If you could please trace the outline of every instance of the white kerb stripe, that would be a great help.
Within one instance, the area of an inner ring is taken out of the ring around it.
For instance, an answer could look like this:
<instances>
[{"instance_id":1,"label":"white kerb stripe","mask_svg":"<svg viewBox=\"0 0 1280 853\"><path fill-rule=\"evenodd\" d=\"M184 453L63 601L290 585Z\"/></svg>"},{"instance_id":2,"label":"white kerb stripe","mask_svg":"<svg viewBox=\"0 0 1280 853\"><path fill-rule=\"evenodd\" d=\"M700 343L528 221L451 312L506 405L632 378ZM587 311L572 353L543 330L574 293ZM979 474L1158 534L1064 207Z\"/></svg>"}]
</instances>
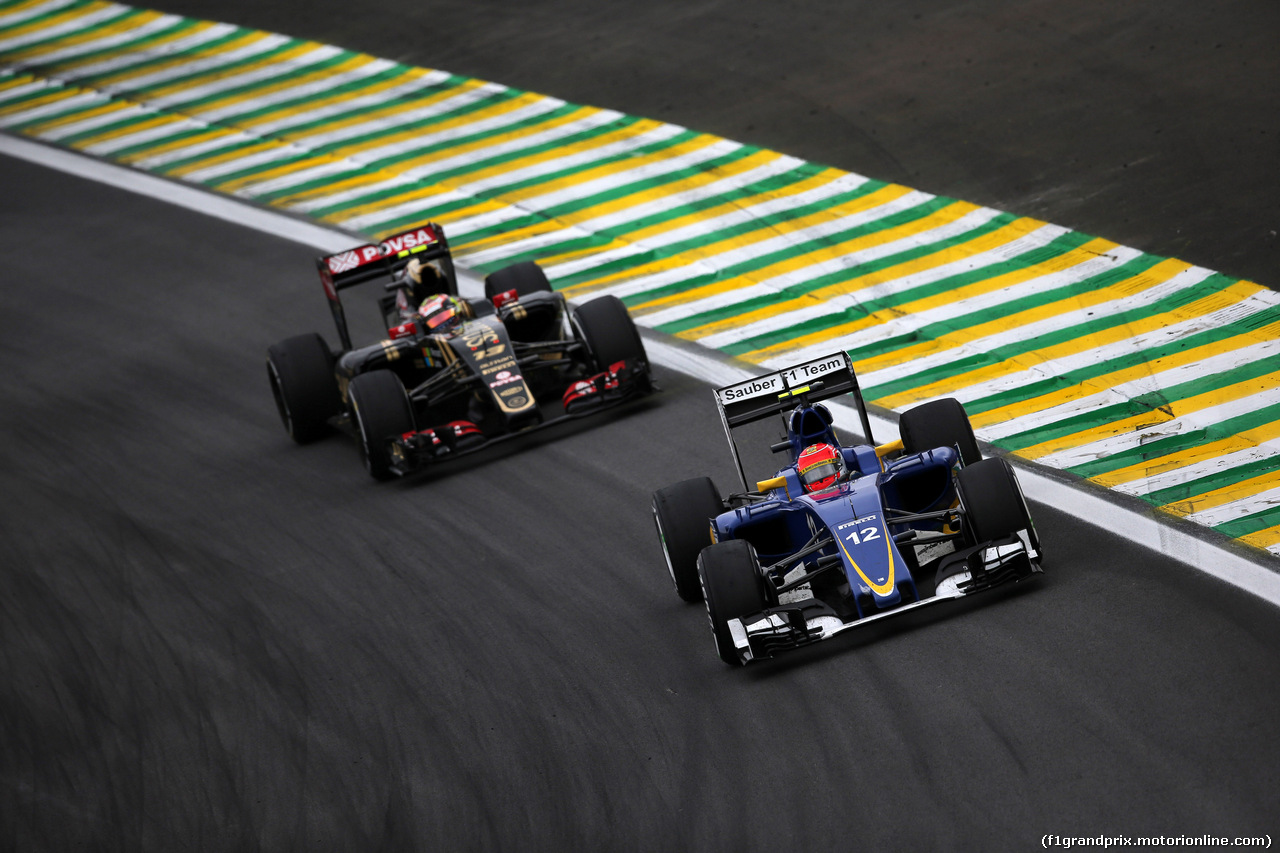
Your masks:
<instances>
[{"instance_id":1,"label":"white kerb stripe","mask_svg":"<svg viewBox=\"0 0 1280 853\"><path fill-rule=\"evenodd\" d=\"M1113 490L1136 496L1148 495L1161 490L1184 485L1200 479L1280 456L1280 441L1265 441L1254 446L1165 471L1113 486Z\"/></svg>"},{"instance_id":2,"label":"white kerb stripe","mask_svg":"<svg viewBox=\"0 0 1280 853\"><path fill-rule=\"evenodd\" d=\"M1280 486L1267 491L1231 502L1186 515L1185 518L1196 523L1214 527L1280 506Z\"/></svg>"},{"instance_id":3,"label":"white kerb stripe","mask_svg":"<svg viewBox=\"0 0 1280 853\"><path fill-rule=\"evenodd\" d=\"M185 19L174 15L161 15L161 16L127 31L101 37L26 58L9 67L16 68L23 68L35 65L48 65L132 42L139 41L180 25Z\"/></svg>"},{"instance_id":4,"label":"white kerb stripe","mask_svg":"<svg viewBox=\"0 0 1280 853\"><path fill-rule=\"evenodd\" d=\"M947 241L981 227L1002 213L990 208L979 208L953 221L888 242L818 261L742 288L736 288L682 304L645 316L642 321L646 326L654 327L686 319L708 311L719 310L761 296L772 297L789 288L909 250ZM704 345L717 348L748 338L754 323L740 326L699 339ZM791 317L794 312L779 312L769 320ZM794 323L782 323L779 327L784 328ZM815 309L807 308L799 311L811 311ZM820 311L818 317L828 312Z\"/></svg>"},{"instance_id":5,"label":"white kerb stripe","mask_svg":"<svg viewBox=\"0 0 1280 853\"><path fill-rule=\"evenodd\" d=\"M0 51L9 51L38 42L47 41L91 28L132 12L133 8L112 3L101 8L56 25L33 30L21 36L16 36L6 39L0 37Z\"/></svg>"},{"instance_id":6,"label":"white kerb stripe","mask_svg":"<svg viewBox=\"0 0 1280 853\"><path fill-rule=\"evenodd\" d=\"M342 52L338 47L320 46L301 55L237 74L222 77L210 82L180 89L167 95L149 100L147 104L159 108L168 108L213 96L223 92L253 84L265 80L277 79L300 72L313 65L327 61Z\"/></svg>"},{"instance_id":7,"label":"white kerb stripe","mask_svg":"<svg viewBox=\"0 0 1280 853\"><path fill-rule=\"evenodd\" d=\"M393 61L378 59L364 62L356 67L341 72L326 74L318 79L289 86L263 94L249 101L238 101L213 109L196 109L194 113L207 121L213 122L273 106L292 100L297 100L332 90L378 74L395 66Z\"/></svg>"}]
</instances>

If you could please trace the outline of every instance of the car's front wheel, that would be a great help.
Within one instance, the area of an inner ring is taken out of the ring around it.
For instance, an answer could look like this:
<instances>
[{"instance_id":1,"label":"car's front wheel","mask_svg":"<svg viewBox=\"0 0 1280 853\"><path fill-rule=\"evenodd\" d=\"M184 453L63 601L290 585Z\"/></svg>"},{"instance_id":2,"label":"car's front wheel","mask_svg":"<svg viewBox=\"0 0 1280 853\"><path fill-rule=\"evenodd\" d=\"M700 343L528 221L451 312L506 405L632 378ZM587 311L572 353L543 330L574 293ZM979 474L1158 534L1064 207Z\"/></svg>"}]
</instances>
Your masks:
<instances>
[{"instance_id":1,"label":"car's front wheel","mask_svg":"<svg viewBox=\"0 0 1280 853\"><path fill-rule=\"evenodd\" d=\"M964 520L973 544L996 540L1026 530L1034 549L1039 552L1039 542L1023 495L1012 467L1003 458L990 458L965 467L957 475L957 489L964 511Z\"/></svg>"},{"instance_id":2,"label":"car's front wheel","mask_svg":"<svg viewBox=\"0 0 1280 853\"><path fill-rule=\"evenodd\" d=\"M350 383L348 390L354 420L359 432L361 454L367 470L375 479L384 480L392 476L390 443L393 438L416 429L412 405L400 379L390 370L376 370L356 376Z\"/></svg>"},{"instance_id":3,"label":"car's front wheel","mask_svg":"<svg viewBox=\"0 0 1280 853\"><path fill-rule=\"evenodd\" d=\"M745 663L738 655L728 622L732 619L762 611L767 606L758 558L754 548L746 540L731 540L710 546L702 551L697 562L707 612L717 652L722 661L733 666L740 666Z\"/></svg>"}]
</instances>

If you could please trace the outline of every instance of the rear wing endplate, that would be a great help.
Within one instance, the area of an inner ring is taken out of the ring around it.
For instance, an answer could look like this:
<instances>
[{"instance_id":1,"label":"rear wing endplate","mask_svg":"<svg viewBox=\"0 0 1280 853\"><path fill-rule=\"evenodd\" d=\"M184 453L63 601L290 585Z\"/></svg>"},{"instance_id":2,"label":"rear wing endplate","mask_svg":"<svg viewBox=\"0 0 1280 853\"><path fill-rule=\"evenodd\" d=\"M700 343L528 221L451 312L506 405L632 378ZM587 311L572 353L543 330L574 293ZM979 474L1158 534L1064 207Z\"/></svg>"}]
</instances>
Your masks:
<instances>
[{"instance_id":1,"label":"rear wing endplate","mask_svg":"<svg viewBox=\"0 0 1280 853\"><path fill-rule=\"evenodd\" d=\"M799 405L807 405L847 394L854 396L866 442L875 445L866 408L848 352L838 352L827 356L717 389L715 395L721 419L744 489L749 489L737 447L732 434L733 428L790 411Z\"/></svg>"}]
</instances>

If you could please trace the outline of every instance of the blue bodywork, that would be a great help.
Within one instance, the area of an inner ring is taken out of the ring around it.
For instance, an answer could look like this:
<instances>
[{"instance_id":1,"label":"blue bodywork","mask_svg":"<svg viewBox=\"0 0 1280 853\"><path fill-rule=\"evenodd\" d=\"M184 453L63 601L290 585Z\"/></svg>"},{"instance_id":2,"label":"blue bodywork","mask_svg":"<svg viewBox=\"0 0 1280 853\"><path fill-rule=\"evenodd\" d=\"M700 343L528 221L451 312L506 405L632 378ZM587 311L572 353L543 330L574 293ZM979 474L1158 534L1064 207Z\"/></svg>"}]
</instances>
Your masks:
<instances>
[{"instance_id":1,"label":"blue bodywork","mask_svg":"<svg viewBox=\"0 0 1280 853\"><path fill-rule=\"evenodd\" d=\"M858 618L921 599L915 575L919 565L913 546L897 544L894 537L922 525L894 523L894 517L946 510L957 503L952 474L960 462L954 448L940 448L883 463L875 448L867 445L840 446L824 406L798 406L788 419L789 464L779 470L763 500L723 512L713 522L716 541L744 538L754 546L763 567L777 566L768 573L774 589L783 585L788 575L812 572L838 557L842 565L845 585L839 588ZM802 488L795 462L803 448L819 441L840 447L849 477L827 491L809 494ZM824 529L833 540L795 560L795 556Z\"/></svg>"}]
</instances>

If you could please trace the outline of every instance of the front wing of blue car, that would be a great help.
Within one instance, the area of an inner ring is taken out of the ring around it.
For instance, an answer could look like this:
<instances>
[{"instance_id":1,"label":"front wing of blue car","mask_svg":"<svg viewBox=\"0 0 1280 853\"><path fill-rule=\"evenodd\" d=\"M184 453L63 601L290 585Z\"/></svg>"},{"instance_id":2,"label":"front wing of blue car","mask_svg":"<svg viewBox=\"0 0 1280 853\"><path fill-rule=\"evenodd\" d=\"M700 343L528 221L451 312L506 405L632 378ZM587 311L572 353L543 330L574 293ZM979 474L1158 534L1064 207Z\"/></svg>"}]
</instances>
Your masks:
<instances>
[{"instance_id":1,"label":"front wing of blue car","mask_svg":"<svg viewBox=\"0 0 1280 853\"><path fill-rule=\"evenodd\" d=\"M843 632L899 616L947 601L954 601L1007 584L1029 579L1040 573L1039 556L1017 535L959 551L944 558L939 568L940 574L948 576L931 597L847 621L826 604L814 598L801 599L729 620L728 626L741 663L770 658L778 653L823 641ZM947 569L959 569L953 575Z\"/></svg>"}]
</instances>

